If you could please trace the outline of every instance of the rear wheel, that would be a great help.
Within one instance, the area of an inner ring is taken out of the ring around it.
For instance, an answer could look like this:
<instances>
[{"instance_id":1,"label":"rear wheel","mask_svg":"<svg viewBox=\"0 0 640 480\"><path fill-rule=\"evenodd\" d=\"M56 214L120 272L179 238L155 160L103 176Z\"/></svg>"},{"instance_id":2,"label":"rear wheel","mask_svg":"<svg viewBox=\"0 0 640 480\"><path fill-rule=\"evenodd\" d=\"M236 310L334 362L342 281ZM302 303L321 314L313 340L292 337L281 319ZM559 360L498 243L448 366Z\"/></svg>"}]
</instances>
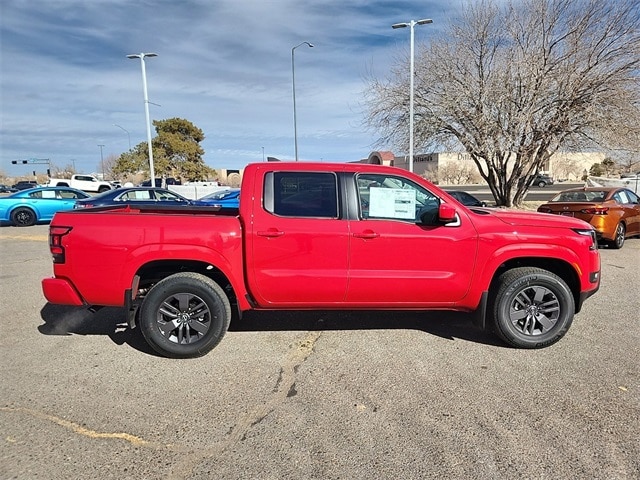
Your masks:
<instances>
[{"instance_id":1,"label":"rear wheel","mask_svg":"<svg viewBox=\"0 0 640 480\"><path fill-rule=\"evenodd\" d=\"M36 223L37 217L34 211L29 208L25 207L20 207L13 211L11 215L11 219L13 224L20 227L32 226Z\"/></svg>"},{"instance_id":2,"label":"rear wheel","mask_svg":"<svg viewBox=\"0 0 640 480\"><path fill-rule=\"evenodd\" d=\"M140 314L140 325L143 336L151 347L160 354L173 358L190 358L202 356L209 352L221 341L229 326L231 315L229 300L220 286L208 277L194 273L179 273L168 277L157 283L146 296L142 304Z\"/></svg>"},{"instance_id":3,"label":"rear wheel","mask_svg":"<svg viewBox=\"0 0 640 480\"><path fill-rule=\"evenodd\" d=\"M555 274L539 268L530 267L514 268L501 275L491 309L494 329L497 335L510 345L521 348L540 348L553 344L562 338L568 330L572 322L575 310L575 302L571 291L565 282Z\"/></svg>"},{"instance_id":4,"label":"rear wheel","mask_svg":"<svg viewBox=\"0 0 640 480\"><path fill-rule=\"evenodd\" d=\"M624 223L619 223L616 228L615 236L613 241L609 242L610 246L615 249L619 249L623 246L625 241L626 229Z\"/></svg>"}]
</instances>

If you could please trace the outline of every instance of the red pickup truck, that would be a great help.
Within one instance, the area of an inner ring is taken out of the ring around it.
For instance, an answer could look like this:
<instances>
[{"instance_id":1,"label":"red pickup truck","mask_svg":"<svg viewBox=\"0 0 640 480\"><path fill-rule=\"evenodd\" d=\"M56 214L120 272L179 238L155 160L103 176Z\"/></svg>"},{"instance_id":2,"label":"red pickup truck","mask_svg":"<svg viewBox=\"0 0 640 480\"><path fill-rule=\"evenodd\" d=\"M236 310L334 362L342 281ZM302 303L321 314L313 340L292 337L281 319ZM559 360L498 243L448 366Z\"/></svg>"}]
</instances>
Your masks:
<instances>
[{"instance_id":1,"label":"red pickup truck","mask_svg":"<svg viewBox=\"0 0 640 480\"><path fill-rule=\"evenodd\" d=\"M594 230L581 220L561 216L486 208L467 208L427 180L401 169L365 164L291 163L271 162L248 165L244 172L238 211L214 211L209 207L107 207L57 213L50 225L50 245L54 266L54 277L42 280L43 293L50 303L82 306L120 306L128 309L131 328L138 324L147 342L160 354L182 359L206 354L218 344L228 328L233 311L304 309L374 309L453 310L471 312L475 325L490 328L509 345L525 348L545 347L561 339L585 300L599 289L600 261Z\"/></svg>"}]
</instances>

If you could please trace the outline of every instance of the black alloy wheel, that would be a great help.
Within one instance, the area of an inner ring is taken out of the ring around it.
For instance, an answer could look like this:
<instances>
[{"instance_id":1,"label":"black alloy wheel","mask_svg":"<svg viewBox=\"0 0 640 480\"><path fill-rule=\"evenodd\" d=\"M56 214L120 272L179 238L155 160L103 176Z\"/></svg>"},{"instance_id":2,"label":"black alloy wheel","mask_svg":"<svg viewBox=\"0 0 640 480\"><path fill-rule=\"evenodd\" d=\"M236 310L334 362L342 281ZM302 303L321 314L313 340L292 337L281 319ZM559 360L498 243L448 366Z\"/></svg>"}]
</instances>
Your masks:
<instances>
[{"instance_id":1,"label":"black alloy wheel","mask_svg":"<svg viewBox=\"0 0 640 480\"><path fill-rule=\"evenodd\" d=\"M11 219L13 224L19 227L31 226L35 224L37 220L36 214L32 209L25 207L20 207L13 211L11 215Z\"/></svg>"}]
</instances>

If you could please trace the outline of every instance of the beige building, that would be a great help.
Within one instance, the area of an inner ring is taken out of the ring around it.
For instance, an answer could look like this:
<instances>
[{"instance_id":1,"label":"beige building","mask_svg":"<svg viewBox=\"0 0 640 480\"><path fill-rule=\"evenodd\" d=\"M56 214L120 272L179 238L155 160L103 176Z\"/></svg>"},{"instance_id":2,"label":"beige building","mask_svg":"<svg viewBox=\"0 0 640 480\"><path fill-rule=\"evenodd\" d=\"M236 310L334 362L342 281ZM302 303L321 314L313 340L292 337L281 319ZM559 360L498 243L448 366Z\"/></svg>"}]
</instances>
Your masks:
<instances>
[{"instance_id":1,"label":"beige building","mask_svg":"<svg viewBox=\"0 0 640 480\"><path fill-rule=\"evenodd\" d=\"M541 172L548 174L558 180L580 180L593 164L602 162L605 158L605 154L600 152L588 153L575 153L562 152L553 154ZM434 181L440 180L442 170L456 168L477 172L477 168L468 153L462 152L442 152L427 154L414 154L413 172ZM396 156L392 151L372 151L367 158L354 162L392 166L409 170L409 156ZM218 169L218 180L221 185L236 187L240 185L244 169ZM279 160L268 156L268 161L277 161ZM481 177L476 173L476 180L481 182Z\"/></svg>"},{"instance_id":2,"label":"beige building","mask_svg":"<svg viewBox=\"0 0 640 480\"><path fill-rule=\"evenodd\" d=\"M601 152L558 152L550 157L541 172L548 174L556 179L571 180L579 180L590 169L593 164L602 162L605 158L605 154ZM468 153L462 152L443 152L439 153L423 154L414 155L413 170L416 174L432 179L438 179L439 172L449 166L453 165L477 171L476 167ZM409 156L395 156L391 151L373 151L367 158L360 161L364 163L394 166L409 170Z\"/></svg>"}]
</instances>

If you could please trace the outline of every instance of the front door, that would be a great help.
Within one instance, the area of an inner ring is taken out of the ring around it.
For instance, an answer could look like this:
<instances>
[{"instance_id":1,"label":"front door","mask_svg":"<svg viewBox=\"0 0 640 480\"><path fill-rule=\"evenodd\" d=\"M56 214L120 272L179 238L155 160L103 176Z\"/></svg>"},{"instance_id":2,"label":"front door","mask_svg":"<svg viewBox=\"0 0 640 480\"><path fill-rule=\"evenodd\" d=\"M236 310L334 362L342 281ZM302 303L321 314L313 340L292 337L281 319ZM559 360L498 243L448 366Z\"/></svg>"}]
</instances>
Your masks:
<instances>
[{"instance_id":1,"label":"front door","mask_svg":"<svg viewBox=\"0 0 640 480\"><path fill-rule=\"evenodd\" d=\"M350 223L351 232L349 281L346 302L355 305L401 306L446 306L462 299L468 291L473 271L478 241L476 231L467 217L461 217L455 224L445 225L435 223L440 199L423 187L401 176L374 174L359 174L357 178L357 187L360 206L360 219ZM424 214L430 225L420 225L417 220Z\"/></svg>"}]
</instances>

